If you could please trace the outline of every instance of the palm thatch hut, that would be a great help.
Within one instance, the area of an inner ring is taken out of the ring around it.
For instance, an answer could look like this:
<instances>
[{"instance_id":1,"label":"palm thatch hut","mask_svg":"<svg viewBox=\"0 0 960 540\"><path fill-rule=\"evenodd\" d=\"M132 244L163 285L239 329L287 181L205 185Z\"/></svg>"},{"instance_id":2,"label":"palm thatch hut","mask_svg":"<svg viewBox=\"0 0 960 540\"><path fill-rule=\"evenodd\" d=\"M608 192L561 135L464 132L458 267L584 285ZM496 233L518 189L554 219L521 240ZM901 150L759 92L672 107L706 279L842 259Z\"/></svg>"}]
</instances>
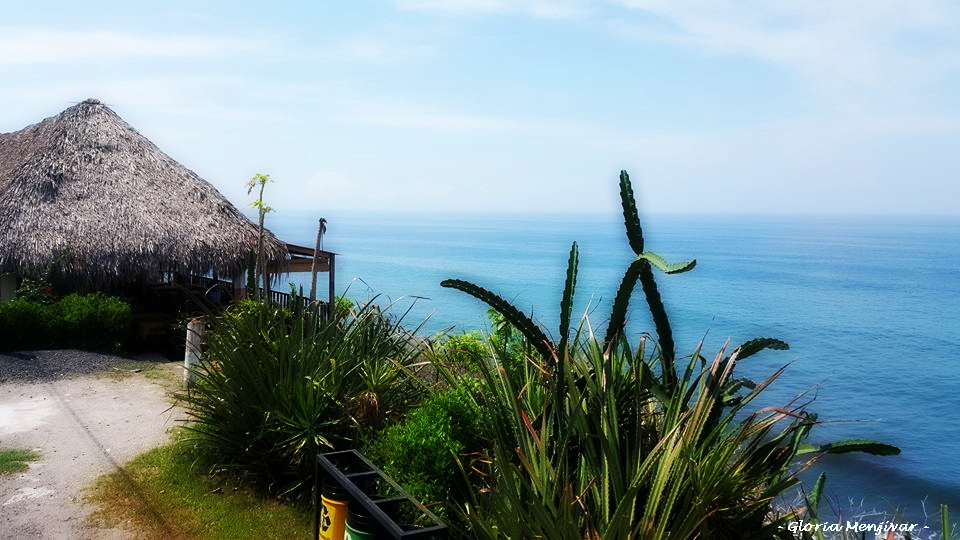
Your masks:
<instances>
[{"instance_id":1,"label":"palm thatch hut","mask_svg":"<svg viewBox=\"0 0 960 540\"><path fill-rule=\"evenodd\" d=\"M52 267L60 278L89 289L136 280L155 280L163 274L241 276L249 253L258 247L258 228L210 184L171 158L100 102L90 98L58 114L14 133L0 134L0 273L32 278ZM269 259L283 269L289 255L287 245L266 230L265 244Z\"/></svg>"}]
</instances>

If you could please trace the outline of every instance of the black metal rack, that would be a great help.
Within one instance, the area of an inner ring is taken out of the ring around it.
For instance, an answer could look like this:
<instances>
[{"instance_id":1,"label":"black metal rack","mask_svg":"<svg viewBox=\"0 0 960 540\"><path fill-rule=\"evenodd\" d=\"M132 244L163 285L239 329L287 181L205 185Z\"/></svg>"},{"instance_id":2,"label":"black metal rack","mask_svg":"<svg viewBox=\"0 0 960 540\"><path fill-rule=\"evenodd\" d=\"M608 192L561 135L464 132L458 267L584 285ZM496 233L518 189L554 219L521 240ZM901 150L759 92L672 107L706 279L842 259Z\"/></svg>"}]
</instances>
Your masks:
<instances>
[{"instance_id":1,"label":"black metal rack","mask_svg":"<svg viewBox=\"0 0 960 540\"><path fill-rule=\"evenodd\" d=\"M314 537L319 538L320 515L321 503L320 497L322 481L326 478L330 478L344 488L355 501L377 520L386 532L394 539L434 539L449 538L449 528L435 515L406 492L389 477L358 452L353 450L322 453L317 456L316 468ZM408 523L398 523L394 516L406 507L406 515L416 514L416 519Z\"/></svg>"}]
</instances>

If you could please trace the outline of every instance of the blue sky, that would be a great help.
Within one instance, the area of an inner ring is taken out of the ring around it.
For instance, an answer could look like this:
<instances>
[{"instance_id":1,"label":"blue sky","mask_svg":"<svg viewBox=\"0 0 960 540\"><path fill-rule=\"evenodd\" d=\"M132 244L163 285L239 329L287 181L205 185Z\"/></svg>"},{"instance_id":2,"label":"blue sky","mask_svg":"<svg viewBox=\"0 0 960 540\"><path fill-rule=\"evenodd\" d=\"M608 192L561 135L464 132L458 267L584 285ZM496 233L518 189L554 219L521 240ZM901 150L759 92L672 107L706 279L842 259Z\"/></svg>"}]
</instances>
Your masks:
<instances>
[{"instance_id":1,"label":"blue sky","mask_svg":"<svg viewBox=\"0 0 960 540\"><path fill-rule=\"evenodd\" d=\"M273 175L266 202L278 210L344 211L354 209L412 211L600 212L615 209L618 170L629 170L645 211L910 214L960 214L960 5L950 0L743 1L721 0L400 0L376 2L133 2L4 0L0 31L0 132L15 131L89 97L100 98L170 155L211 182L239 206L249 202L243 183L257 171Z\"/></svg>"}]
</instances>

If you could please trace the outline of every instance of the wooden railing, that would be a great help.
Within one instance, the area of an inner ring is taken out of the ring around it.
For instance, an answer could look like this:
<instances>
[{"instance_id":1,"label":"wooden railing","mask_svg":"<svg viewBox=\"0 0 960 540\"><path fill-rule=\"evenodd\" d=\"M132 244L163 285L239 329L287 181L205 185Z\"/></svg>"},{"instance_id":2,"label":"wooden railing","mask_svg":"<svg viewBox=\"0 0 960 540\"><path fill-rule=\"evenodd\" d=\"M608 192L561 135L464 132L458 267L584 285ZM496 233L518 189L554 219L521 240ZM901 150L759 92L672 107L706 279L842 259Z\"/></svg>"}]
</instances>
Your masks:
<instances>
[{"instance_id":1,"label":"wooden railing","mask_svg":"<svg viewBox=\"0 0 960 540\"><path fill-rule=\"evenodd\" d=\"M269 300L271 304L286 308L291 308L295 298L300 301L300 306L304 308L308 307L310 304L309 298L299 296L293 297L290 293L282 292L275 290L269 290ZM261 297L265 294L261 287L259 290ZM321 306L326 303L320 302Z\"/></svg>"},{"instance_id":2,"label":"wooden railing","mask_svg":"<svg viewBox=\"0 0 960 540\"><path fill-rule=\"evenodd\" d=\"M183 275L170 273L164 276L161 282L174 286L178 285L195 291L212 303L218 305L224 305L234 301L234 282L195 274ZM298 299L302 308L307 308L310 304L309 298L298 296L293 297L290 293L276 290L270 290L268 299L271 304L285 308L291 308L295 302L294 298ZM257 288L261 298L266 294L263 288ZM322 308L327 308L327 302L317 301Z\"/></svg>"}]
</instances>

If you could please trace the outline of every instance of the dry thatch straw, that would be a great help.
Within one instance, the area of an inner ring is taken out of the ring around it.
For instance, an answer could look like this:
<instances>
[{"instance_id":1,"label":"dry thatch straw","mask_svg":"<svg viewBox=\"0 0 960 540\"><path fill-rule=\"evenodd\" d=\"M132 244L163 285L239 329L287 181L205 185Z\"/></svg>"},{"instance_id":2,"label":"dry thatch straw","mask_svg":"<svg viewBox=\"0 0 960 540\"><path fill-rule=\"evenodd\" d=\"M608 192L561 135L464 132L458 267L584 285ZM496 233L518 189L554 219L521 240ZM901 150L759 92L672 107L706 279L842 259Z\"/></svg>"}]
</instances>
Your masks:
<instances>
[{"instance_id":1,"label":"dry thatch straw","mask_svg":"<svg viewBox=\"0 0 960 540\"><path fill-rule=\"evenodd\" d=\"M213 270L224 276L238 275L245 268L247 253L257 248L258 228L207 182L169 157L99 101L90 99L15 133L0 134L0 272L13 272L26 276L37 276L51 264L63 278L93 285L156 277L167 271L201 274ZM269 232L266 236L268 257L283 261L287 247Z\"/></svg>"}]
</instances>

